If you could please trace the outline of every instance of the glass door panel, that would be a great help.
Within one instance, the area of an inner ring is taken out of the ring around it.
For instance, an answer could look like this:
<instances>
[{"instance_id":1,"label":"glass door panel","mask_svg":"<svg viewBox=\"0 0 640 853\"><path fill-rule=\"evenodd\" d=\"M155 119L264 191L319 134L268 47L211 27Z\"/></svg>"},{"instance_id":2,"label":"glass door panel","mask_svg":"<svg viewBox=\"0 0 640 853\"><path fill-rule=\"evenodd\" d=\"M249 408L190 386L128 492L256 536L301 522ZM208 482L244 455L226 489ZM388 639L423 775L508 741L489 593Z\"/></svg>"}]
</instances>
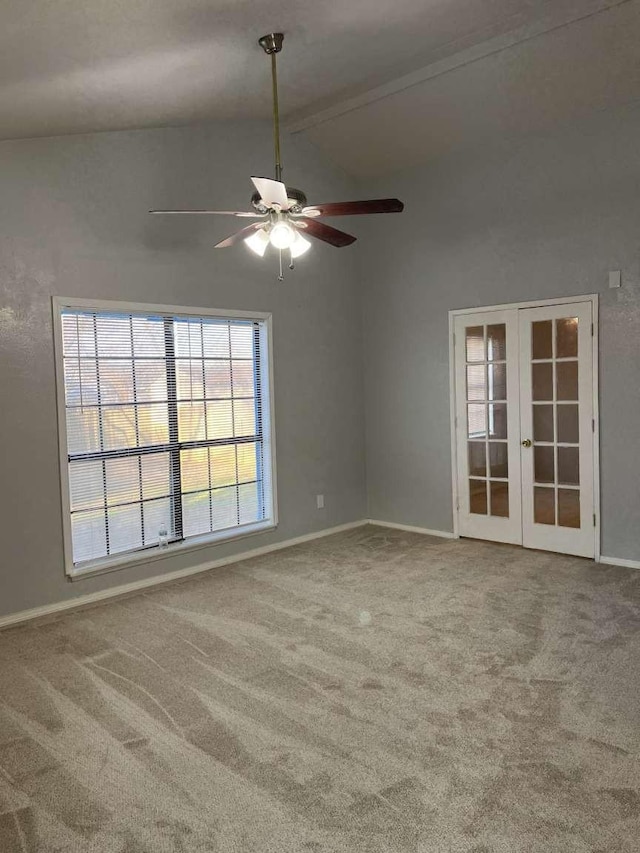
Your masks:
<instances>
[{"instance_id":1,"label":"glass door panel","mask_svg":"<svg viewBox=\"0 0 640 853\"><path fill-rule=\"evenodd\" d=\"M562 317L532 323L531 347L533 446L535 496L534 518L538 523L575 527L573 515L564 511L560 513L557 493L559 485L579 487L578 430L578 406L565 404L566 400L578 400L578 317ZM540 485L549 485L548 490L539 489ZM549 399L550 404L542 402Z\"/></svg>"},{"instance_id":2,"label":"glass door panel","mask_svg":"<svg viewBox=\"0 0 640 853\"><path fill-rule=\"evenodd\" d=\"M497 539L501 541L519 542L521 538L518 429L517 418L518 403L517 370L517 311L483 313L457 319L456 330L457 438L460 475L459 484L463 535ZM511 465L511 456L518 461Z\"/></svg>"},{"instance_id":3,"label":"glass door panel","mask_svg":"<svg viewBox=\"0 0 640 853\"><path fill-rule=\"evenodd\" d=\"M591 303L524 309L520 312L521 429L523 442L522 454L523 490L523 542L529 547L593 555L593 530L588 530L588 518L593 512L584 513L584 507L593 505L592 480L592 388Z\"/></svg>"},{"instance_id":4,"label":"glass door panel","mask_svg":"<svg viewBox=\"0 0 640 853\"><path fill-rule=\"evenodd\" d=\"M509 517L509 509L504 490L494 489L497 476L506 480L508 467L507 434L507 402L496 404L488 401L506 400L506 327L504 323L482 326L475 326L466 330L466 356L474 360L466 364L467 424L468 448L470 471L474 477L468 483L470 511L475 514ZM491 461L488 473L486 462L488 452ZM499 442L491 439L504 439Z\"/></svg>"}]
</instances>

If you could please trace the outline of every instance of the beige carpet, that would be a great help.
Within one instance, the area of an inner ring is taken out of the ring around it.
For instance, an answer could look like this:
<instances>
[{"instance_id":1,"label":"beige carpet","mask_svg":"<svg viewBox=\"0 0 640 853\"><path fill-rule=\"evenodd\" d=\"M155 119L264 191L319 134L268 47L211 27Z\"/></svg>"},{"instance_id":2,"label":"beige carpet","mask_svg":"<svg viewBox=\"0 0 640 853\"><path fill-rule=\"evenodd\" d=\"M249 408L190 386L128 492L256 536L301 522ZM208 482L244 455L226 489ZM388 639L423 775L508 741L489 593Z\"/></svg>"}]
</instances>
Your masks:
<instances>
[{"instance_id":1,"label":"beige carpet","mask_svg":"<svg viewBox=\"0 0 640 853\"><path fill-rule=\"evenodd\" d=\"M5 853L241 853L637 853L640 849L640 766L640 573L570 558L485 543L444 540L368 527L255 559L178 584L67 616L55 622L0 633L0 852Z\"/></svg>"}]
</instances>

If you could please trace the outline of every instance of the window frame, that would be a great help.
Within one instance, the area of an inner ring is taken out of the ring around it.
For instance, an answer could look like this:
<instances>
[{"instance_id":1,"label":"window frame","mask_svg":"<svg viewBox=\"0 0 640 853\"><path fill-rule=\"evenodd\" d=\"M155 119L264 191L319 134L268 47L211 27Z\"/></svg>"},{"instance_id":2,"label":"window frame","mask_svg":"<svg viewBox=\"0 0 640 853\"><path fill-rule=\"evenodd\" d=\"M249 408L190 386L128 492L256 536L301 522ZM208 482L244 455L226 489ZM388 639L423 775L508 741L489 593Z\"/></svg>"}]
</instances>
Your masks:
<instances>
[{"instance_id":1,"label":"window frame","mask_svg":"<svg viewBox=\"0 0 640 853\"><path fill-rule=\"evenodd\" d=\"M141 303L53 296L52 301L54 350L63 538L65 575L71 580L122 569L148 562L175 557L188 552L238 540L277 528L278 522L272 336L272 314L268 312L252 312L237 310L188 307L162 304ZM269 448L269 459L264 462L270 465L271 493L271 513L269 518L242 527L198 535L160 547L151 546L137 551L130 551L97 559L80 566L73 564L69 471L62 327L62 314L66 309L100 312L155 314L189 318L208 317L223 320L252 320L262 325L265 346L261 346L260 359L263 401L268 405L268 417L263 419L262 432L264 442Z\"/></svg>"}]
</instances>

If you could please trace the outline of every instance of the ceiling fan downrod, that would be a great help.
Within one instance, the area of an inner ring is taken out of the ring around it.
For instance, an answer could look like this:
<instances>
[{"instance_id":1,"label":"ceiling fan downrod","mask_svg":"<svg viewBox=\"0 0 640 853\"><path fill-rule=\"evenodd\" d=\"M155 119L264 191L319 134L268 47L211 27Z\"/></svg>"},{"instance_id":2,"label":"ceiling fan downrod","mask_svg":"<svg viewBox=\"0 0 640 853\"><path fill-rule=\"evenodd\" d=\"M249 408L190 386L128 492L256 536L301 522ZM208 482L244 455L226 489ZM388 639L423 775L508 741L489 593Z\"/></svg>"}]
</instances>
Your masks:
<instances>
[{"instance_id":1,"label":"ceiling fan downrod","mask_svg":"<svg viewBox=\"0 0 640 853\"><path fill-rule=\"evenodd\" d=\"M260 38L258 43L262 47L266 54L271 56L272 83L273 105L274 139L275 163L275 181L282 181L282 170L280 146L278 91L277 78L277 68L276 57L277 53L281 52L284 37L283 33L271 33Z\"/></svg>"}]
</instances>

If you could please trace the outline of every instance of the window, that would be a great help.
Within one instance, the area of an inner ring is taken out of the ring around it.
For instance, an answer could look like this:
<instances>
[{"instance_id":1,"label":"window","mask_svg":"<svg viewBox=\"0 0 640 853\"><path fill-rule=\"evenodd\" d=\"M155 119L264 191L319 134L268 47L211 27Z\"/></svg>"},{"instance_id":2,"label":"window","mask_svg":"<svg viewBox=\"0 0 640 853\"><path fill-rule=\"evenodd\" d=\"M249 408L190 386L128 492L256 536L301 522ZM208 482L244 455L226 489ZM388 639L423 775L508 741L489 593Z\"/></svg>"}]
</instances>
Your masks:
<instances>
[{"instance_id":1,"label":"window","mask_svg":"<svg viewBox=\"0 0 640 853\"><path fill-rule=\"evenodd\" d=\"M268 317L255 318L132 309L128 306L96 310L76 303L59 307L58 369L64 394L64 413L61 424L67 559L67 570L71 573L127 561L138 552L223 539L274 526L269 398Z\"/></svg>"}]
</instances>

